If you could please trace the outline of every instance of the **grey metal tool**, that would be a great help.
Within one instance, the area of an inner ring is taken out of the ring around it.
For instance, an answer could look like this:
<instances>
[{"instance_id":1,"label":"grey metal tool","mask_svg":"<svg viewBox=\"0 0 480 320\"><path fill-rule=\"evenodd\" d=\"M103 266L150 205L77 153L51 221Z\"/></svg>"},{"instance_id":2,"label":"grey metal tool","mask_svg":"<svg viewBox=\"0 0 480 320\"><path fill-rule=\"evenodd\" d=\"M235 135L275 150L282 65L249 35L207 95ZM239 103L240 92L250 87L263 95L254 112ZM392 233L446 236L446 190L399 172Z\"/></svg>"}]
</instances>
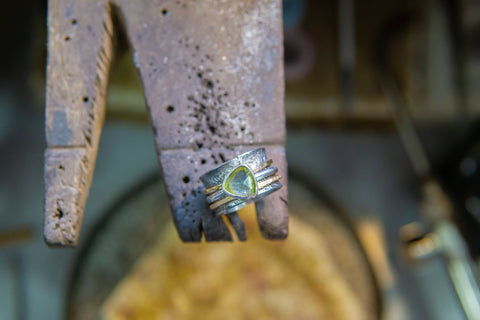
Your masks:
<instances>
[{"instance_id":1,"label":"grey metal tool","mask_svg":"<svg viewBox=\"0 0 480 320\"><path fill-rule=\"evenodd\" d=\"M379 73L384 92L391 102L389 105L391 109L393 118L400 138L415 173L423 181L422 190L423 195L421 213L424 220L429 224L432 231L424 235L409 232L411 225L404 226L401 231L402 240L405 242L407 255L413 260L425 260L439 254L445 259L449 275L467 319L480 319L480 288L476 274L478 268L469 253L467 244L462 236L458 227L453 221L454 207L450 199L441 186L439 181L432 172L432 167L420 138L417 133L406 102L396 79L387 54L388 43L387 41L379 56Z\"/></svg>"},{"instance_id":2,"label":"grey metal tool","mask_svg":"<svg viewBox=\"0 0 480 320\"><path fill-rule=\"evenodd\" d=\"M134 62L140 74L152 123L158 157L175 223L180 237L183 241L201 241L203 235L207 241L231 241L232 236L223 219L211 214L207 207L199 176L222 162L259 146L264 147L279 169L281 175L286 178L284 93L282 18L280 0L242 1L190 1L66 0L50 0L48 11L48 54L46 108L46 125L44 239L49 246L71 247L77 244L87 196L91 182L105 110L105 99L115 40L118 34L125 32L134 53ZM285 188L257 203L257 216L262 235L269 239L284 239L288 232L287 189L284 177ZM245 228L240 218L234 213L228 217L239 239L246 239Z\"/></svg>"}]
</instances>

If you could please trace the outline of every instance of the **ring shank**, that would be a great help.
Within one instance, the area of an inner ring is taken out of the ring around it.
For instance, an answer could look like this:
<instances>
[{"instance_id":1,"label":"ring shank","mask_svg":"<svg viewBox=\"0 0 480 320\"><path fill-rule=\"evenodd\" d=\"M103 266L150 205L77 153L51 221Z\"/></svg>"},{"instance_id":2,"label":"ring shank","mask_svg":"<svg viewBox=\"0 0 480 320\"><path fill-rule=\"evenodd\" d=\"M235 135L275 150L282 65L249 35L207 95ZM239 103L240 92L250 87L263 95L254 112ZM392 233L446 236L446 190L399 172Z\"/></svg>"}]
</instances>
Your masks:
<instances>
[{"instance_id":1,"label":"ring shank","mask_svg":"<svg viewBox=\"0 0 480 320\"><path fill-rule=\"evenodd\" d=\"M265 148L258 148L240 155L220 165L201 176L200 179L204 185L206 189L222 184L226 176L235 168L240 165L246 165L254 171L261 168L262 164L268 161L267 154L266 156Z\"/></svg>"},{"instance_id":2,"label":"ring shank","mask_svg":"<svg viewBox=\"0 0 480 320\"><path fill-rule=\"evenodd\" d=\"M218 215L233 213L250 203L257 201L281 188L282 184L278 182L282 177L276 174L278 170L276 167L271 166L273 160L268 160L266 153L264 148L258 148L240 155L235 158L224 163L211 170L200 177L205 187L204 192L207 196L207 201L212 211ZM233 170L240 165L247 166L253 171L259 191L255 197L250 199L240 199L227 195L222 186L224 180L230 173Z\"/></svg>"}]
</instances>

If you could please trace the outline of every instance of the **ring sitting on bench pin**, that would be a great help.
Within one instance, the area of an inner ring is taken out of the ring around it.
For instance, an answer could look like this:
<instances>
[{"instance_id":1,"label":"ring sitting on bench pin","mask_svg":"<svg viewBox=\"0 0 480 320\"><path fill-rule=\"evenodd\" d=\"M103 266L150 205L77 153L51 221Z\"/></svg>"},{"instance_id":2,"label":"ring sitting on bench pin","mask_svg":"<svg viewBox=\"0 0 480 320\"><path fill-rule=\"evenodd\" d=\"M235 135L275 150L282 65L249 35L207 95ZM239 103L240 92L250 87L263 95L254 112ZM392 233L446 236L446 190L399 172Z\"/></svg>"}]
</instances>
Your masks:
<instances>
[{"instance_id":1,"label":"ring sitting on bench pin","mask_svg":"<svg viewBox=\"0 0 480 320\"><path fill-rule=\"evenodd\" d=\"M268 159L264 148L258 148L240 155L235 158L224 163L201 176L200 179L203 183L205 187L204 191L209 208L217 215L227 214L235 212L248 204L256 201L274 192L283 186L280 182L281 176L277 174L278 169L271 165L273 161Z\"/></svg>"}]
</instances>

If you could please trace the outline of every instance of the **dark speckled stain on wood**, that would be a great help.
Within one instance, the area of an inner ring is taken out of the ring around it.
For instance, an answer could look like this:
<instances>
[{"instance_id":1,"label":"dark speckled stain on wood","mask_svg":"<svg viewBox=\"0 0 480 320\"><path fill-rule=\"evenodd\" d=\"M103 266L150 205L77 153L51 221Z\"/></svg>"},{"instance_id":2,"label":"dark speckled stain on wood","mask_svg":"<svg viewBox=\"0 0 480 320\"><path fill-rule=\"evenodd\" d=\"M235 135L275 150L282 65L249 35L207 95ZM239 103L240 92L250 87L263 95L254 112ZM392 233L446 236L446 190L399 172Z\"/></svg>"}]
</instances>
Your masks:
<instances>
[{"instance_id":1,"label":"dark speckled stain on wood","mask_svg":"<svg viewBox=\"0 0 480 320\"><path fill-rule=\"evenodd\" d=\"M199 176L219 163L259 146L265 147L284 178L284 189L266 198L257 208L258 220L263 237L270 239L284 239L288 233L288 217L286 180L283 60L283 44L280 0L239 1L224 3L219 1L197 2L193 5L188 1L140 1L118 0L112 2L84 0L71 1L49 0L49 22L46 119L47 147L45 162L45 241L52 246L76 246L95 161L105 112L105 97L116 29L124 30L134 53L135 64L140 74L153 127L159 160L178 233L183 241L201 241L203 234L207 241L231 241L232 237L223 219L212 215L205 204ZM231 216L230 221L239 239L246 240L246 232L239 216ZM68 216L58 214L57 201L68 210ZM58 162L64 166L61 175L52 174L58 170ZM113 22L123 24L117 29Z\"/></svg>"}]
</instances>

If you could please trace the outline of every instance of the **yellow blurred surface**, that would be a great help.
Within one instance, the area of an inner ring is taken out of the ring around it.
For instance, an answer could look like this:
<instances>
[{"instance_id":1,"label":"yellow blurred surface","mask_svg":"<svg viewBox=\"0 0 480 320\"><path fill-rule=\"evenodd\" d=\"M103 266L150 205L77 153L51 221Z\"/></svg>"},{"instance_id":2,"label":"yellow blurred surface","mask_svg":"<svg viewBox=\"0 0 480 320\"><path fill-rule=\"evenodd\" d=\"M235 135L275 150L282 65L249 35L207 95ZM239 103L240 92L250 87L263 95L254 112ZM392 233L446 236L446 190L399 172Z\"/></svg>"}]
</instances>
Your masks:
<instances>
[{"instance_id":1,"label":"yellow blurred surface","mask_svg":"<svg viewBox=\"0 0 480 320\"><path fill-rule=\"evenodd\" d=\"M348 319L371 319L367 307L363 305L337 267L321 234L311 226L293 217L290 222L290 236L286 241L278 242L267 241L261 238L255 218L255 207L249 206L239 212L247 227L249 238L248 242L187 244L181 243L172 224L166 226L156 246L139 260L128 276L121 281L102 307L101 314L104 319Z\"/></svg>"}]
</instances>

